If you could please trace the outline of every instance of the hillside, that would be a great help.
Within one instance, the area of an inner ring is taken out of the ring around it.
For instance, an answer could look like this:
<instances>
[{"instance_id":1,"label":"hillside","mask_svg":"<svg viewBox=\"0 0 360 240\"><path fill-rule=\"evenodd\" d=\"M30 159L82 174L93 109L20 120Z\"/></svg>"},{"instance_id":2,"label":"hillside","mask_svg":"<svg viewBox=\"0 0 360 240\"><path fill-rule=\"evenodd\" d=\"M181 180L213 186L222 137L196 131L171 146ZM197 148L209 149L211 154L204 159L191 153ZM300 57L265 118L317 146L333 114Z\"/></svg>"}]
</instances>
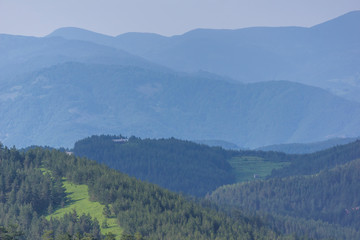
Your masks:
<instances>
[{"instance_id":1,"label":"hillside","mask_svg":"<svg viewBox=\"0 0 360 240\"><path fill-rule=\"evenodd\" d=\"M353 100L360 101L359 95L360 85L359 78L360 54L360 34L358 30L360 21L360 11L354 11L321 24L309 28L293 27L259 27L231 30L197 29L178 36L166 37L154 34L144 33L127 33L114 37L106 36L80 29L66 28L57 30L49 35L72 39L94 42L124 50L152 61L179 71L195 72L202 70L230 77L243 82L254 82L274 80L289 80L316 86L329 90L338 95Z\"/></svg>"},{"instance_id":2,"label":"hillside","mask_svg":"<svg viewBox=\"0 0 360 240\"><path fill-rule=\"evenodd\" d=\"M358 193L360 160L359 140L351 143L334 147L311 154L295 155L283 155L284 166L273 170L266 180L258 180L223 186L211 193L206 198L224 207L238 209L244 212L256 214L262 216L263 220L269 222L272 227L286 234L296 229L301 232L305 230L310 238L317 239L321 237L339 239L357 239L359 233L355 231L360 220L358 208L360 201Z\"/></svg>"},{"instance_id":3,"label":"hillside","mask_svg":"<svg viewBox=\"0 0 360 240\"><path fill-rule=\"evenodd\" d=\"M214 210L210 201L202 201L202 206L152 184L142 182L89 160L73 156L54 150L31 148L26 151L20 152L13 148L0 147L0 225L7 226L2 230L13 232L11 222L18 225L17 231L23 231L27 239L39 239L54 236L56 240L66 236L92 236L99 239L105 228L104 219L91 210L90 215L80 215L92 209L97 209L109 205L107 224L112 226L114 219L124 231L123 236L141 236L145 239L291 239L302 239L308 237L316 239L328 239L333 236L337 239L358 239L359 233L354 227L360 219L357 210L359 202L357 193L359 160L310 176L293 177L285 179L276 178L265 181L257 181L221 187L206 198L220 204L243 209L240 211L232 209L226 214ZM230 151L240 157L250 156L279 162L291 160L291 156L282 153L253 151ZM226 151L219 148L211 148L187 142L182 142L186 150L191 152L200 147L205 153L213 155L215 151ZM97 136L83 141L95 140L99 143L107 143ZM139 139L135 138L128 141L134 146ZM46 220L51 213L54 218ZM100 220L92 218L93 214ZM119 140L116 144L124 144ZM148 145L150 140L144 140ZM77 212L71 210L74 206ZM137 143L142 147L146 145ZM187 155L186 151L179 149Z\"/></svg>"},{"instance_id":4,"label":"hillside","mask_svg":"<svg viewBox=\"0 0 360 240\"><path fill-rule=\"evenodd\" d=\"M23 154L17 151L15 148L9 149L0 144L0 226L7 226L7 229L1 229L0 233L1 239L17 239L9 236L19 236L24 235L25 239L41 240L43 236L51 234L59 239L66 234L77 234L79 238L89 235L96 239L100 239L100 227L97 221L86 215L65 214L62 218L46 220L45 216L55 208L59 207L66 204L66 192L62 185L62 179L58 176L45 173L41 168L43 159L38 157L33 153ZM5 238L6 233L10 238Z\"/></svg>"},{"instance_id":5,"label":"hillside","mask_svg":"<svg viewBox=\"0 0 360 240\"><path fill-rule=\"evenodd\" d=\"M129 136L133 135L152 138L173 137L184 139L221 139L245 147L255 147L278 143L320 141L330 137L343 136L353 137L360 135L360 104L347 101L320 89L296 83L281 81L247 84L228 82L219 77L159 71L130 66L124 66L76 63L72 62L46 68L15 78L0 90L0 113L4 116L0 121L0 138L5 144L21 146L36 145L64 146L69 147L77 140L93 134L120 133Z\"/></svg>"},{"instance_id":6,"label":"hillside","mask_svg":"<svg viewBox=\"0 0 360 240\"><path fill-rule=\"evenodd\" d=\"M360 200L358 192L359 187L359 176L360 160L355 160L347 164L333 168L335 169L322 171L315 175L283 178L276 178L265 181L252 182L245 184L239 184L224 186L218 189L207 198L221 205L228 205L252 212L260 211L266 213L315 220L319 220L330 223L355 228L357 228L360 221L360 216L358 210L360 204Z\"/></svg>"},{"instance_id":7,"label":"hillside","mask_svg":"<svg viewBox=\"0 0 360 240\"><path fill-rule=\"evenodd\" d=\"M95 201L91 201L88 192L88 186L84 185L72 184L74 183L64 180L63 181L63 186L67 195L65 204L62 207L61 205L52 211L48 211L48 215L46 217L47 220L56 219L60 219L70 213L75 214L79 216L84 215L88 215L93 219L97 220L100 226L100 230L103 235L108 235L113 234L116 239L120 239L121 235L124 234L123 230L118 224L116 219L111 215L111 211L108 205L101 204Z\"/></svg>"},{"instance_id":8,"label":"hillside","mask_svg":"<svg viewBox=\"0 0 360 240\"><path fill-rule=\"evenodd\" d=\"M126 138L119 136L93 136L76 142L73 151L75 155L89 158L137 178L146 181L153 183L173 191L180 192L191 195L201 197L208 193L225 184L230 184L235 182L235 177L231 167L227 160L234 154L218 148L213 148L175 139L143 139L132 137L126 142L119 141Z\"/></svg>"},{"instance_id":9,"label":"hillside","mask_svg":"<svg viewBox=\"0 0 360 240\"><path fill-rule=\"evenodd\" d=\"M10 224L17 224L19 230L25 234L25 238L34 240L47 238L64 239L75 237L79 239L102 239L99 222L88 215L78 215L74 210L60 218L46 220L45 216L55 210L68 206L67 194L62 182L65 177L68 183L88 187L88 193L90 200L111 206L110 213L124 230L124 236L132 237L136 236L145 239L276 239L279 235L272 231L264 224L251 218L240 216L236 219L231 218L210 208L202 207L198 204L188 200L181 196L162 189L154 185L138 181L125 175L89 160L68 155L54 150L32 149L25 153L21 153L13 148L0 147L0 224L7 227L0 230L2 234L12 228Z\"/></svg>"},{"instance_id":10,"label":"hillside","mask_svg":"<svg viewBox=\"0 0 360 240\"><path fill-rule=\"evenodd\" d=\"M129 139L120 136L102 135L89 137L76 142L72 151L78 156L85 156L98 162L119 170L134 177L154 183L171 190L195 196L203 196L207 193L222 185L265 179L303 175L312 175L324 170L328 170L340 165L348 163L360 157L359 146L359 141L337 146L311 154L288 154L270 151L238 150L227 150L216 147L210 147L176 139L144 139L133 137Z\"/></svg>"}]
</instances>

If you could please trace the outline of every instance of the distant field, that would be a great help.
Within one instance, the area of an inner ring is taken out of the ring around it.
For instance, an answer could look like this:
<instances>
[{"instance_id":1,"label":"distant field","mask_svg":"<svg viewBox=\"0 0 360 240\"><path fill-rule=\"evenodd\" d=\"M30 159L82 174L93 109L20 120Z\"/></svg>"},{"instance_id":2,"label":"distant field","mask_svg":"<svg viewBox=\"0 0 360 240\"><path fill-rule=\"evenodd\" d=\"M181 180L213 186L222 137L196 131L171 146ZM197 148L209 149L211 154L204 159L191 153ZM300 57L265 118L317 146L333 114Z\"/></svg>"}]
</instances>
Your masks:
<instances>
[{"instance_id":1,"label":"distant field","mask_svg":"<svg viewBox=\"0 0 360 240\"><path fill-rule=\"evenodd\" d=\"M49 220L52 216L53 218L62 217L66 213L72 212L74 208L79 215L86 214L90 214L92 218L96 218L99 222L101 229L101 233L104 234L111 232L116 235L116 239L120 239L121 234L122 230L117 224L116 218L106 218L103 214L103 210L104 206L98 202L93 202L89 200L88 189L88 185L77 185L67 181L64 181L64 186L68 195L68 201L64 208L57 209L54 213L45 217ZM101 225L106 220L108 224L108 228L102 228Z\"/></svg>"},{"instance_id":2,"label":"distant field","mask_svg":"<svg viewBox=\"0 0 360 240\"><path fill-rule=\"evenodd\" d=\"M272 169L280 168L288 164L287 162L277 162L265 161L263 158L250 156L244 156L242 157L235 157L229 160L230 165L232 166L235 172L236 177L236 181L239 182L249 181L257 179L262 179L271 174Z\"/></svg>"}]
</instances>

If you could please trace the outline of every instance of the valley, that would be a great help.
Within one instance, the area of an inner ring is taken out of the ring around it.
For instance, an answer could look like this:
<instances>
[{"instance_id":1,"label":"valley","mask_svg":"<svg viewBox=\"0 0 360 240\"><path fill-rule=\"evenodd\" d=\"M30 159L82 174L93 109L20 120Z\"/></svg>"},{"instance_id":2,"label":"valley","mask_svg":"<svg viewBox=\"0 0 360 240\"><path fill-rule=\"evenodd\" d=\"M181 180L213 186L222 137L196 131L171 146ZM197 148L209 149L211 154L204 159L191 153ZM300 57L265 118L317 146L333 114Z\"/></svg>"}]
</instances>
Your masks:
<instances>
[{"instance_id":1,"label":"valley","mask_svg":"<svg viewBox=\"0 0 360 240\"><path fill-rule=\"evenodd\" d=\"M0 239L13 240L290 240L360 240L360 94L360 10L354 10L331 19L304 26L252 26L233 29L193 28L173 36L144 32L119 32L115 35L108 35L78 26L57 24L48 34L40 36L19 35L1 32L4 20L0 23ZM118 4L117 12L108 27L129 25L128 19L116 25L114 20L124 16ZM24 3L21 14L31 12L40 19L42 15L31 11ZM88 16L100 23L100 15L86 14L77 18ZM2 9L9 6L4 3L0 9L0 16L6 19ZM73 3L64 16L71 16ZM165 21L175 24L173 16ZM93 3L81 7L81 12ZM155 18L148 16L149 24Z\"/></svg>"}]
</instances>

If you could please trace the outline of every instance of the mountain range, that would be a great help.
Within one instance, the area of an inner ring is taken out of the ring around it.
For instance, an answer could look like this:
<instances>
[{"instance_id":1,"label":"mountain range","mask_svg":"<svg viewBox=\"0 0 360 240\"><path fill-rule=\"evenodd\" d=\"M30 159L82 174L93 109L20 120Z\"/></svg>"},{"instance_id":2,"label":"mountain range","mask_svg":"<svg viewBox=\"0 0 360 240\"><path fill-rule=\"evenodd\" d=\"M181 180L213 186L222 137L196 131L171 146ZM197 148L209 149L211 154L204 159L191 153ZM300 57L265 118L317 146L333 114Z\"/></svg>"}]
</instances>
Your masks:
<instances>
[{"instance_id":1,"label":"mountain range","mask_svg":"<svg viewBox=\"0 0 360 240\"><path fill-rule=\"evenodd\" d=\"M289 80L320 87L351 100L360 101L359 93L360 87L360 30L360 11L354 11L321 24L309 28L299 27L257 27L231 30L197 29L183 34L170 37L146 33L128 33L113 37L107 36L76 28L65 28L59 29L50 34L49 37L57 36L62 38L88 41L124 50L175 70L190 72L205 71L229 77L242 82L254 82L276 80Z\"/></svg>"},{"instance_id":2,"label":"mountain range","mask_svg":"<svg viewBox=\"0 0 360 240\"><path fill-rule=\"evenodd\" d=\"M17 144L21 146L34 144L56 146L67 146L82 137L92 134L120 132L127 136L136 135L142 137L165 137L172 136L184 139L224 139L242 146L254 147L279 142L291 142L318 141L327 137L359 135L360 104L341 99L321 89L291 82L277 81L249 84L232 83L211 78L185 74L153 71L136 67L116 66L76 63L64 63L29 74L12 81L10 86L2 89L0 96L1 100L1 139L6 144Z\"/></svg>"},{"instance_id":3,"label":"mountain range","mask_svg":"<svg viewBox=\"0 0 360 240\"><path fill-rule=\"evenodd\" d=\"M360 158L360 81L359 77L360 49L360 10L309 28L292 27L274 28L262 27L232 30L197 29L178 36L168 37L147 33L128 33L113 37L75 28L62 28L45 37L31 37L0 34L0 170L0 239L232 239L297 239L360 239L359 225L360 221Z\"/></svg>"},{"instance_id":4,"label":"mountain range","mask_svg":"<svg viewBox=\"0 0 360 240\"><path fill-rule=\"evenodd\" d=\"M8 145L27 146L32 144L70 147L77 140L93 134L120 134L154 138L167 137L194 140L219 140L231 142L241 147L258 147L266 145L297 142L301 143L319 141L337 137L356 137L360 135L360 104L335 95L323 89L297 82L296 78L280 77L287 80L273 80L271 71L283 70L300 77L299 71L313 74L315 78L302 78L313 85L325 81L323 72L334 77L355 76L358 65L358 31L353 31L358 23L359 12L354 12L311 28L256 28L233 30L195 30L183 35L169 38L153 34L133 33L112 37L73 28L60 29L45 37L33 37L0 35L0 112L2 117L0 121L0 141ZM319 66L320 59L326 60L323 64L327 71ZM233 69L227 73L216 69L221 68ZM303 63L314 67L305 71ZM236 76L235 72L242 73L243 77ZM185 66L176 66L175 61ZM334 74L336 69L340 71L339 75Z\"/></svg>"}]
</instances>

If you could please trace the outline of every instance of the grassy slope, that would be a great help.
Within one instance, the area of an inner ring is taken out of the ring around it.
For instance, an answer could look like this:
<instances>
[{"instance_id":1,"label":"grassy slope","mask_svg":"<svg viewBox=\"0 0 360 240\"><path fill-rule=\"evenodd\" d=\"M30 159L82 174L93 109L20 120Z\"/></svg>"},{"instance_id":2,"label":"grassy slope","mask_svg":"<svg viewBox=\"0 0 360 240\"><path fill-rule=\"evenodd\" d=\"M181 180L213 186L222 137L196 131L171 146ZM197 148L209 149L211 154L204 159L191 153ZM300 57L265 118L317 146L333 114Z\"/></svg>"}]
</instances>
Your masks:
<instances>
[{"instance_id":1,"label":"grassy slope","mask_svg":"<svg viewBox=\"0 0 360 240\"><path fill-rule=\"evenodd\" d=\"M101 229L101 233L104 234L111 232L116 235L116 239L120 239L121 234L123 230L118 226L116 218L107 218L102 214L104 206L98 202L93 202L89 200L88 189L88 185L77 185L67 181L64 181L64 186L68 195L69 200L66 205L62 208L57 209L53 214L47 216L46 218L49 219L52 217L62 217L66 213L72 212L74 208L79 215L86 214L90 214L92 218L96 218L99 222ZM108 228L102 228L102 223L106 220L108 224Z\"/></svg>"},{"instance_id":2,"label":"grassy slope","mask_svg":"<svg viewBox=\"0 0 360 240\"><path fill-rule=\"evenodd\" d=\"M284 166L289 163L283 162L277 162L265 161L262 157L246 156L241 157L235 157L229 160L230 165L232 166L235 172L237 182L241 182L255 180L254 175L256 175L256 179L262 179L271 174L272 169L280 168Z\"/></svg>"}]
</instances>

